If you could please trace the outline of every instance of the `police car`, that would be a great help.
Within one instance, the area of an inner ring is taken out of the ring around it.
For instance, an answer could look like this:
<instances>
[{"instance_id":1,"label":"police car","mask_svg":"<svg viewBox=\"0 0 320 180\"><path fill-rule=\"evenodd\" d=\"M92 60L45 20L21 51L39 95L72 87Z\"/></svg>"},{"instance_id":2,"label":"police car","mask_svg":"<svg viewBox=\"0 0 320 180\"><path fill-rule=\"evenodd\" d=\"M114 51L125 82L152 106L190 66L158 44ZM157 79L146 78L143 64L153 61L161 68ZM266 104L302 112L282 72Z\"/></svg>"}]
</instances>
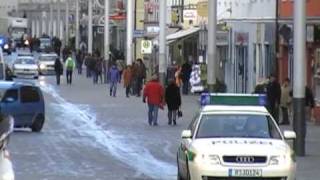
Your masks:
<instances>
[{"instance_id":1,"label":"police car","mask_svg":"<svg viewBox=\"0 0 320 180\"><path fill-rule=\"evenodd\" d=\"M213 94L202 94L201 99L202 109L196 114L188 128L182 132L182 139L177 152L178 179L183 180L267 180L295 180L296 165L294 152L287 143L286 140L292 140L296 138L296 133L289 131L281 132L275 121L264 106L266 101L265 95Z\"/></svg>"}]
</instances>

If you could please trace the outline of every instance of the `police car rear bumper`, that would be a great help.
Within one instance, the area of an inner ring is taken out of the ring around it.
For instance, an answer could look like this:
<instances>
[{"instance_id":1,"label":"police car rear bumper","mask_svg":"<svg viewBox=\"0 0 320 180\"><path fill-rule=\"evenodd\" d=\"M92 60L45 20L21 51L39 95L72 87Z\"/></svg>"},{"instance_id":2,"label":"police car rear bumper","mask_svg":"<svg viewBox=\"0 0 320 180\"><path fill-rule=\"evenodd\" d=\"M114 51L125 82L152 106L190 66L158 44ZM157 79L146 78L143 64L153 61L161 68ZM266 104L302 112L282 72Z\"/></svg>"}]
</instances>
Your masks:
<instances>
[{"instance_id":1,"label":"police car rear bumper","mask_svg":"<svg viewBox=\"0 0 320 180\"><path fill-rule=\"evenodd\" d=\"M189 169L190 175L192 180L213 180L226 179L231 178L229 179L238 180L236 179L242 180L246 178L249 178L255 180L263 179L282 180L294 180L295 178L296 165L294 163L290 166L285 167L285 166L275 166L251 167L232 166L214 165L204 165L203 163L199 164L193 162L189 162ZM232 175L232 170L257 170L262 172L260 173L262 173L260 177L239 177Z\"/></svg>"}]
</instances>

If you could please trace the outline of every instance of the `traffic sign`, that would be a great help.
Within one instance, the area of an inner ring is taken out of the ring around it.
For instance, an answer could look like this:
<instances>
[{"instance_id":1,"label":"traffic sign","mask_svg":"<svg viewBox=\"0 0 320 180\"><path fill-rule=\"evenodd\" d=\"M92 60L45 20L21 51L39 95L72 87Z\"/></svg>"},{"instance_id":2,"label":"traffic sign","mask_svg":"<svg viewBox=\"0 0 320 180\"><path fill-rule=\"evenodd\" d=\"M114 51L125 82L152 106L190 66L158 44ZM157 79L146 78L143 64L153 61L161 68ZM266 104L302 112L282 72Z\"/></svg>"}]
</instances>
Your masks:
<instances>
[{"instance_id":1,"label":"traffic sign","mask_svg":"<svg viewBox=\"0 0 320 180\"><path fill-rule=\"evenodd\" d=\"M152 52L152 41L148 40L142 40L141 43L141 53L144 54L151 54Z\"/></svg>"}]
</instances>

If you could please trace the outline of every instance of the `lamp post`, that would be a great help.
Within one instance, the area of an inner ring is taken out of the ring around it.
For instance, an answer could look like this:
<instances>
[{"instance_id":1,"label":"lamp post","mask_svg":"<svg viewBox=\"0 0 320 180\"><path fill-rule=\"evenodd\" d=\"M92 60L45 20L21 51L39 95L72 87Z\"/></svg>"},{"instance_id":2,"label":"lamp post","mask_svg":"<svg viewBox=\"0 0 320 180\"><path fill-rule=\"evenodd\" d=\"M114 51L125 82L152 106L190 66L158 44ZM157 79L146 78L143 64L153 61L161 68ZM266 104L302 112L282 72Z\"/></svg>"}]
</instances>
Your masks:
<instances>
[{"instance_id":1,"label":"lamp post","mask_svg":"<svg viewBox=\"0 0 320 180\"><path fill-rule=\"evenodd\" d=\"M207 81L208 87L210 92L214 91L214 86L216 82L215 70L216 62L216 39L217 19L217 0L209 0L208 5L209 5L208 9L209 13L208 22L208 46L207 73Z\"/></svg>"},{"instance_id":2,"label":"lamp post","mask_svg":"<svg viewBox=\"0 0 320 180\"><path fill-rule=\"evenodd\" d=\"M293 128L297 134L297 138L294 144L295 150L298 156L305 156L305 144L306 130L305 107L305 99L306 65L306 0L295 0L294 3L294 70L293 93L293 103L294 107L293 108L294 115Z\"/></svg>"},{"instance_id":3,"label":"lamp post","mask_svg":"<svg viewBox=\"0 0 320 180\"><path fill-rule=\"evenodd\" d=\"M159 42L159 75L160 81L162 84L163 85L165 84L165 80L167 67L166 56L166 18L167 10L166 8L167 4L167 0L162 0L158 3L160 3L160 7L159 22L160 29Z\"/></svg>"},{"instance_id":4,"label":"lamp post","mask_svg":"<svg viewBox=\"0 0 320 180\"><path fill-rule=\"evenodd\" d=\"M104 5L105 11L105 16L104 33L104 64L104 83L107 83L107 62L109 62L109 0L105 0L105 7Z\"/></svg>"},{"instance_id":5,"label":"lamp post","mask_svg":"<svg viewBox=\"0 0 320 180\"><path fill-rule=\"evenodd\" d=\"M127 65L131 65L133 61L133 47L132 49L133 43L133 27L134 27L133 23L134 19L133 20L134 12L134 0L128 0L127 3L127 46L126 59Z\"/></svg>"},{"instance_id":6,"label":"lamp post","mask_svg":"<svg viewBox=\"0 0 320 180\"><path fill-rule=\"evenodd\" d=\"M92 54L93 50L92 51L93 47L92 45L93 41L92 43L93 39L93 34L92 19L92 2L93 4L92 0L88 0L88 53Z\"/></svg>"}]
</instances>

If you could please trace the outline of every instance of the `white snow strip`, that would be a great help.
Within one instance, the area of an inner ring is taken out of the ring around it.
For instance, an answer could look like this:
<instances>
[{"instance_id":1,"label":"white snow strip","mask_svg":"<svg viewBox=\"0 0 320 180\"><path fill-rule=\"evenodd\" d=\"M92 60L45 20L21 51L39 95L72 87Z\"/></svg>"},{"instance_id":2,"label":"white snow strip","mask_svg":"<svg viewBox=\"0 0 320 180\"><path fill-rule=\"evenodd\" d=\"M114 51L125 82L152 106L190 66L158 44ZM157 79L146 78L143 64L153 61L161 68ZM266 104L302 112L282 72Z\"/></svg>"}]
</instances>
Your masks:
<instances>
[{"instance_id":1,"label":"white snow strip","mask_svg":"<svg viewBox=\"0 0 320 180\"><path fill-rule=\"evenodd\" d=\"M138 139L133 139L132 137L125 134L120 134L116 132L112 132L111 130L106 130L101 127L97 123L96 115L88 108L83 109L77 105L71 103L67 101L62 97L58 93L54 88L54 87L48 84L41 83L40 86L44 92L45 92L53 96L59 105L58 106L54 106L59 113L59 110L62 117L56 118L63 123L66 128L76 130L79 135L93 138L95 141L92 142L92 145L96 146L103 149L107 148L108 152L106 153L111 153L112 156L118 159L122 162L132 167L141 173L151 178L156 179L160 179L167 180L176 178L176 166L173 165L155 158L150 152L149 150L141 146L137 143Z\"/></svg>"}]
</instances>

